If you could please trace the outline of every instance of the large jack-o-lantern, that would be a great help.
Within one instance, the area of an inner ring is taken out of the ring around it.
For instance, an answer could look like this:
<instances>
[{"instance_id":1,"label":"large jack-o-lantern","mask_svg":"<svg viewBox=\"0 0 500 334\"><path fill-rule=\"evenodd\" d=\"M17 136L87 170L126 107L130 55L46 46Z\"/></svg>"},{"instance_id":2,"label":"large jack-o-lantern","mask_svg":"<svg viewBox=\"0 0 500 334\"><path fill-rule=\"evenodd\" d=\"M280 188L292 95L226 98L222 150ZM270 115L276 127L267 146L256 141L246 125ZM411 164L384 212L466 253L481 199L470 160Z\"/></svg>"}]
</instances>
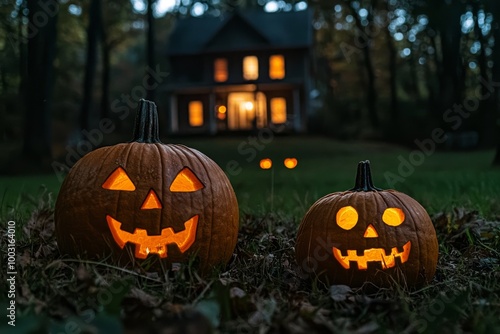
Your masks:
<instances>
[{"instance_id":1,"label":"large jack-o-lantern","mask_svg":"<svg viewBox=\"0 0 500 334\"><path fill-rule=\"evenodd\" d=\"M380 287L386 287L396 282L409 286L416 285L430 281L434 275L436 269L438 253L438 245L435 230L431 220L425 209L416 201L403 193L393 190L382 190L373 186L371 178L369 161L359 162L355 187L349 191L334 193L325 196L312 205L304 217L299 229L296 242L296 257L301 270L309 273L328 284L344 284L357 288L368 282Z\"/></svg>"},{"instance_id":2,"label":"large jack-o-lantern","mask_svg":"<svg viewBox=\"0 0 500 334\"><path fill-rule=\"evenodd\" d=\"M153 102L141 100L135 126L134 137L131 142L98 149L86 155L73 166L63 183L55 207L56 236L61 253L73 256L86 256L94 258L103 258L110 255L121 262L138 262L153 256L168 264L185 261L192 256L198 256L202 271L228 261L235 247L238 230L238 204L233 190L226 176L216 163L200 152L182 145L162 144L158 136L158 118L156 108Z\"/></svg>"}]
</instances>

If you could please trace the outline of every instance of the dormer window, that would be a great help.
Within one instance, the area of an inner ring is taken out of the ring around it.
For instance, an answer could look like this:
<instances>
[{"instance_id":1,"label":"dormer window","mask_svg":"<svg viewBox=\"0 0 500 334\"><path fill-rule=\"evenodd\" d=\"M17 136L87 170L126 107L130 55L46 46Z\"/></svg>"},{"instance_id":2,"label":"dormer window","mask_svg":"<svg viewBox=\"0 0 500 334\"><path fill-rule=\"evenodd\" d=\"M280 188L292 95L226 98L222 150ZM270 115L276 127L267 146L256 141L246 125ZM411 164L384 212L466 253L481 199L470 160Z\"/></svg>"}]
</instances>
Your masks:
<instances>
[{"instance_id":1,"label":"dormer window","mask_svg":"<svg viewBox=\"0 0 500 334\"><path fill-rule=\"evenodd\" d=\"M271 55L269 59L269 77L272 79L283 79L285 76L285 63L283 55Z\"/></svg>"},{"instance_id":2,"label":"dormer window","mask_svg":"<svg viewBox=\"0 0 500 334\"><path fill-rule=\"evenodd\" d=\"M258 74L259 69L258 66L258 58L255 56L248 56L243 58L243 76L245 80L254 80L258 79L259 73Z\"/></svg>"},{"instance_id":3,"label":"dormer window","mask_svg":"<svg viewBox=\"0 0 500 334\"><path fill-rule=\"evenodd\" d=\"M217 82L223 82L227 81L228 77L228 68L227 59L223 58L216 58L214 62L214 80Z\"/></svg>"}]
</instances>

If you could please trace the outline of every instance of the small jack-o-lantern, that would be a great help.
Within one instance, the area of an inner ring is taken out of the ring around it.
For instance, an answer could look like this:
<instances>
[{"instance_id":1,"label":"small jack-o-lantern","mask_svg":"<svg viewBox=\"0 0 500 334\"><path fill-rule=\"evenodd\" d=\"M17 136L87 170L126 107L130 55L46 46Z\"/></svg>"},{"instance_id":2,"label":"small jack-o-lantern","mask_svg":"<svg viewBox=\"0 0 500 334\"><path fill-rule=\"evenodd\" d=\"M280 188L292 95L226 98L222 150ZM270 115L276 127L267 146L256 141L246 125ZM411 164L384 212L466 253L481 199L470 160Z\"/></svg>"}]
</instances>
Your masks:
<instances>
[{"instance_id":1,"label":"small jack-o-lantern","mask_svg":"<svg viewBox=\"0 0 500 334\"><path fill-rule=\"evenodd\" d=\"M430 281L434 275L436 269L438 253L438 245L435 230L431 220L425 209L416 201L403 193L392 190L382 190L374 187L371 178L369 161L359 162L355 187L349 191L334 193L325 196L312 205L304 217L299 229L296 242L296 258L301 269L329 284L342 284L357 287L369 282L381 287L390 285L394 282L409 286L416 285Z\"/></svg>"},{"instance_id":2,"label":"small jack-o-lantern","mask_svg":"<svg viewBox=\"0 0 500 334\"><path fill-rule=\"evenodd\" d=\"M63 183L55 207L56 235L61 252L73 256L105 257L111 254L122 262L133 262L155 256L165 263L182 262L194 254L199 258L202 271L220 263L225 263L230 259L237 240L238 226L238 204L233 190L226 176L216 163L200 152L185 146L160 143L158 136L158 118L155 103L141 100L134 130L134 139L130 142L98 149L86 155L73 166Z\"/></svg>"}]
</instances>

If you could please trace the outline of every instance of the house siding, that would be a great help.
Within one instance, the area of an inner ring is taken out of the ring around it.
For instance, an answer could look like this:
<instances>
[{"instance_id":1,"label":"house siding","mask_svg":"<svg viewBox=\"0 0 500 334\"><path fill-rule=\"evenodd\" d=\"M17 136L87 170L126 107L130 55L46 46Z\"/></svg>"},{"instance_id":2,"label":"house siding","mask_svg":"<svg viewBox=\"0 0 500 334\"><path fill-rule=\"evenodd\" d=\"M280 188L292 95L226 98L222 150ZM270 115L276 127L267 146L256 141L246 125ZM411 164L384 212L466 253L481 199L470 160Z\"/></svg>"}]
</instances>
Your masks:
<instances>
[{"instance_id":1,"label":"house siding","mask_svg":"<svg viewBox=\"0 0 500 334\"><path fill-rule=\"evenodd\" d=\"M169 58L171 66L171 73L167 89L172 123L170 131L176 133L215 133L219 131L229 131L227 118L218 118L217 106L228 106L228 113L224 116L229 118L229 94L233 93L243 95L250 99L253 92L252 108L247 111L241 106L233 107L232 111L239 110L236 117L257 117L257 110L262 113L262 105L258 103L257 95L264 96L267 116L267 125L271 126L271 99L278 97L285 98L287 110L286 130L300 132L305 131L309 104L308 100L311 83L311 45L284 47L277 43L271 42L263 29L257 29L236 14L220 29L211 30L214 35L204 44L198 41L200 50L192 54L171 54ZM271 55L283 55L285 63L285 76L281 79L270 79L269 74L269 60ZM189 101L202 101L204 122L202 126L192 127L189 123ZM243 76L243 59L247 56L254 56L258 58L259 74L256 80L246 80ZM223 82L215 82L214 77L214 63L217 58L223 58L227 60L228 79ZM242 128L247 129L249 121L244 121ZM277 27L276 31L280 30L289 31Z\"/></svg>"}]
</instances>

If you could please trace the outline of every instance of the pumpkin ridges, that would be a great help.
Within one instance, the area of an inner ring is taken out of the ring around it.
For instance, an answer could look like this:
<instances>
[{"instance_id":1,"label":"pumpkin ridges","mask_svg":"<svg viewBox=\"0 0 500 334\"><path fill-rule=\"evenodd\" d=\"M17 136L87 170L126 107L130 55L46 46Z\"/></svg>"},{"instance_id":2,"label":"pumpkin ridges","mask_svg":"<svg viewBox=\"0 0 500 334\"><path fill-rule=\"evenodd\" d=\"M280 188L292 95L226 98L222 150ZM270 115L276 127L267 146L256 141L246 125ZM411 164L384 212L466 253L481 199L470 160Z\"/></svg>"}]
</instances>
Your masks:
<instances>
[{"instance_id":1,"label":"pumpkin ridges","mask_svg":"<svg viewBox=\"0 0 500 334\"><path fill-rule=\"evenodd\" d=\"M185 159L190 164L196 163L199 167L204 169L208 183L212 185L210 188L212 198L218 198L218 197L230 199L233 203L237 205L236 198L233 190L227 186L230 184L225 174L219 169L208 170L208 166L213 166L215 163L204 154L194 149L189 149L183 145L175 145L175 150L181 152ZM233 236L226 234L221 236L222 240L215 240L216 238L211 237L209 231L214 228L219 228L222 223L219 223L219 220L211 219L211 226L205 230L208 231L201 237L208 240L209 244L207 253L209 257L207 260L210 261L222 248L225 259L229 260L237 240L238 220L238 212L234 212L230 215L235 216L232 220L234 221L233 226L235 232ZM207 209L210 209L210 216L213 217L218 210L214 204L207 205L204 196L202 206L205 210L204 215L207 215ZM217 196L213 192L217 190L218 192L223 191L224 193ZM229 203L228 208L237 208ZM224 186L219 186L223 180ZM228 216L226 211L223 216ZM190 153L188 157L187 152Z\"/></svg>"},{"instance_id":2,"label":"pumpkin ridges","mask_svg":"<svg viewBox=\"0 0 500 334\"><path fill-rule=\"evenodd\" d=\"M436 241L435 245L437 246L437 241L434 229L434 227L430 218L423 208L419 207L418 209L423 212L421 214L425 217L421 217L422 221L430 226L425 227L426 231L422 231L419 235L419 246L424 254L430 254L424 258L426 261L423 267L428 271L431 267L435 267L433 271L425 274L424 280L430 281L434 275L435 271L436 263L432 264L431 261L434 256L429 256L434 253L437 260L437 249L430 249L430 247L434 248L434 243L429 239L432 233L434 238L431 238ZM420 226L416 226L416 230L421 230ZM422 242L424 238L426 242ZM419 275L421 274L419 271ZM416 213L414 209L415 214Z\"/></svg>"},{"instance_id":3,"label":"pumpkin ridges","mask_svg":"<svg viewBox=\"0 0 500 334\"><path fill-rule=\"evenodd\" d=\"M398 194L391 192L387 192L386 194L391 197L392 200L398 202L398 206L405 209L405 214L406 216L404 224L412 224L413 230L416 236L417 245L413 241L412 244L410 257L413 257L413 261L420 264L422 256L424 250L421 243L420 236L418 232L417 227L416 220L413 214L413 210L408 208L406 204L401 201ZM415 271L411 268L405 271L405 274L407 278L406 280L412 282L419 282L419 272L418 265ZM405 230L409 227L405 226ZM410 215L410 217L407 216ZM412 276L409 275L412 274Z\"/></svg>"},{"instance_id":4,"label":"pumpkin ridges","mask_svg":"<svg viewBox=\"0 0 500 334\"><path fill-rule=\"evenodd\" d=\"M164 228L171 228L175 231L185 229L180 227L187 215L198 214L205 221L205 225L198 225L201 230L200 238L196 237L193 248L188 248L184 254L174 245L170 248L168 257L165 261L169 263L183 261L198 248L200 259L200 270L208 270L218 263L229 261L236 242L238 229L238 216L237 201L229 180L217 164L201 153L184 146L166 145L156 142L154 146L140 139L133 142L95 150L80 160L69 173L60 192L56 206L56 233L62 253L81 255L87 250L89 257L99 257L112 253L117 261L121 259L131 262L138 262L130 251L137 247L129 237L126 246L117 244L107 225L105 217L109 215L122 225L132 229L131 234L137 227L159 236ZM191 193L175 194L168 191L168 186L178 172L185 166L191 169L196 177L202 177L207 188L214 187L204 192L202 188ZM103 189L102 185L108 176L119 166L123 166L125 172L135 185L135 190L130 192L119 189ZM140 211L145 198L152 188L158 196L163 205L161 209ZM137 131L137 137L149 138L155 141L155 134L156 119L146 119L143 123L143 132ZM217 247L209 246L211 240ZM150 115L154 118L156 111Z\"/></svg>"},{"instance_id":5,"label":"pumpkin ridges","mask_svg":"<svg viewBox=\"0 0 500 334\"><path fill-rule=\"evenodd\" d=\"M430 268L434 268L431 272L427 273L425 279L430 281L434 275L436 267L437 261L438 251L438 247L436 235L434 227L432 221L423 207L417 202L412 198L407 195L402 193L398 193L397 195L402 197L406 197L405 201L412 201L416 204L412 208L418 208L422 213L423 217L420 218L424 220L424 223L426 223L430 226L426 227L429 231L423 231L418 235L422 234L422 238L418 237L419 244L419 248L423 250L423 254L430 254L424 258L427 260L424 267L427 272ZM413 219L416 232L420 230L416 224L417 219ZM426 242L423 243L426 247L422 248L422 239L425 239ZM402 203L403 201L399 197L398 198ZM433 263L432 259L437 259ZM392 194L394 197L395 195L393 192ZM432 249L429 248L432 246Z\"/></svg>"},{"instance_id":6,"label":"pumpkin ridges","mask_svg":"<svg viewBox=\"0 0 500 334\"><path fill-rule=\"evenodd\" d=\"M411 223L407 221L409 220L407 216L410 212L405 206L405 221L399 226L397 228L389 229L389 233L387 232L383 234L386 238L383 243L387 245L393 245L393 247L398 247L398 249L403 246L401 242L405 243L410 240L411 244L411 248L410 259L415 257L415 249L413 239L409 235L408 238L404 232L407 228L407 225ZM397 196L387 199L386 195L390 196L391 192L390 191L384 192L379 192L377 197L381 200L383 204L382 208L389 208L394 207L403 208ZM401 271L405 272L401 278L403 280L406 276L406 280L411 279L410 281L417 281L417 276L413 278L409 277L413 270L407 266L403 266L400 259L397 263L395 271L395 275L398 275L397 280L399 280L399 272ZM418 252L418 256L416 261L420 262L420 253ZM398 204L394 205L393 200L397 200ZM381 216L384 212L379 212L378 215ZM380 223L381 225L385 224L382 220ZM388 234L392 232L392 237ZM404 284L407 285L405 280ZM417 240L419 239L417 235Z\"/></svg>"},{"instance_id":7,"label":"pumpkin ridges","mask_svg":"<svg viewBox=\"0 0 500 334\"><path fill-rule=\"evenodd\" d=\"M410 286L428 282L432 279L437 261L437 241L432 223L424 208L409 196L393 190L381 190L365 191L361 190L328 194L314 203L305 215L298 230L295 254L300 266L306 257L313 257L318 243L315 238L321 236L331 237L343 256L348 256L349 270L345 266L345 260L337 259L333 253L325 262L320 262L313 275L319 275L320 279L331 284L347 284L353 286L360 286L367 282L380 286L391 286L393 281ZM346 230L336 224L336 212L347 205L353 206L358 212L357 224ZM400 208L405 214L405 221L397 225L386 224L381 218L388 207ZM369 223L376 227L378 237L365 239L364 234ZM411 242L410 251L404 255L408 248L402 248L409 241ZM388 262L387 268L383 264L386 258ZM408 256L403 263L402 256ZM330 225L333 229L328 226L329 222L335 222ZM361 265L367 269L359 269Z\"/></svg>"},{"instance_id":8,"label":"pumpkin ridges","mask_svg":"<svg viewBox=\"0 0 500 334\"><path fill-rule=\"evenodd\" d=\"M197 239L200 238L204 243L208 240L211 240L209 232L213 229L211 225L209 229L204 226L204 224L207 219L203 219L208 215L206 214L207 208L205 205L203 198L200 206L200 210L203 210L203 217L200 217L200 221L199 228L197 232ZM193 166L191 159L187 155L187 148L183 147L180 145L169 145L169 147L180 160L181 165L186 166L188 165ZM199 205L194 205L194 197L190 196L189 198L190 202L190 207L196 207ZM210 254L211 252L210 244L208 244L207 254ZM197 171L201 165L197 165L196 167ZM206 168L203 168L206 175L207 173ZM213 194L211 192L211 198L213 198ZM209 258L205 260L209 263ZM173 179L169 181L170 184L173 180ZM214 217L212 215L211 219Z\"/></svg>"},{"instance_id":9,"label":"pumpkin ridges","mask_svg":"<svg viewBox=\"0 0 500 334\"><path fill-rule=\"evenodd\" d=\"M154 145L156 149L158 154L159 166L159 172L162 173L158 175L166 175L165 172L164 167L164 163L162 158L163 154L162 150L162 146L167 147L168 147L168 145L164 145L160 143L155 143ZM172 197L165 193L167 188L168 190L168 186L164 186L165 184L165 180L161 180L164 182L160 182L157 186L157 190L159 190L163 199L168 198L171 202L172 198ZM168 222L165 221L167 215L163 214L161 214L160 223L159 228L160 226L160 231L159 231L161 234L161 229L164 228L168 227ZM172 208L172 205L166 208Z\"/></svg>"}]
</instances>

